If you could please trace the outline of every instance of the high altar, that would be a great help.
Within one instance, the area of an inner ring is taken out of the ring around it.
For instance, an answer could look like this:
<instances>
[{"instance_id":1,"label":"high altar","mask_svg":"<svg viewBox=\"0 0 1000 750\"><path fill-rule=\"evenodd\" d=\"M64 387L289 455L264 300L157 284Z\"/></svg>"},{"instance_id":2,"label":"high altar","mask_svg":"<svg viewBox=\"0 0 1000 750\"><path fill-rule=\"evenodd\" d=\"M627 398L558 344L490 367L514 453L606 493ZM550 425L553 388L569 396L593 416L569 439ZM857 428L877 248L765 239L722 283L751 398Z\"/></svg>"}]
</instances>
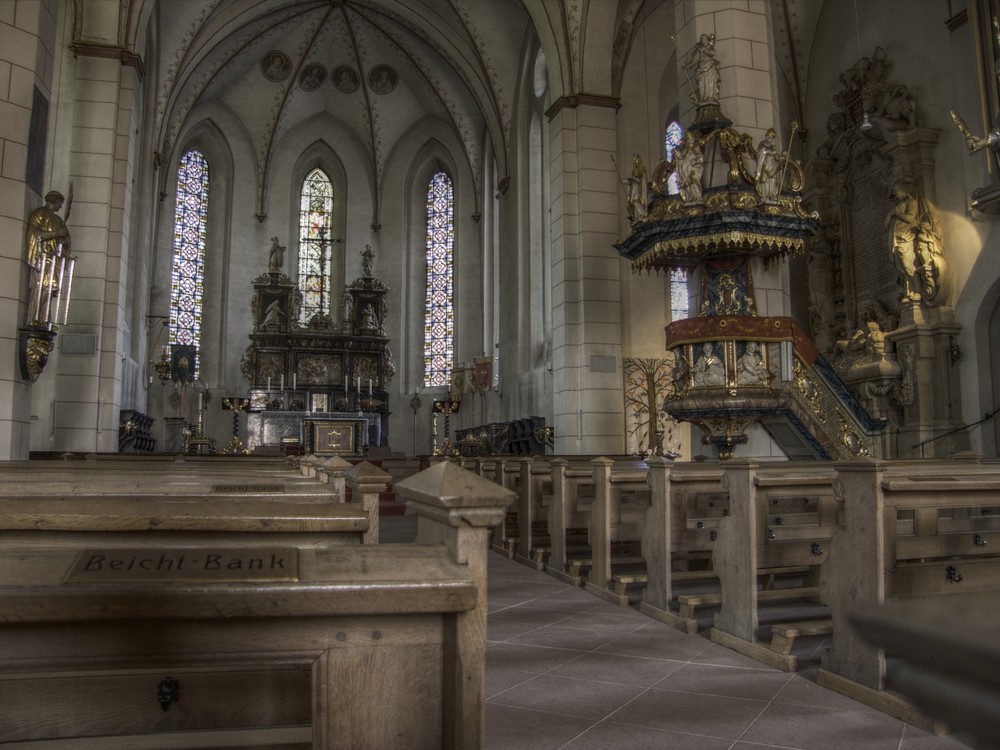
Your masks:
<instances>
[{"instance_id":1,"label":"high altar","mask_svg":"<svg viewBox=\"0 0 1000 750\"><path fill-rule=\"evenodd\" d=\"M303 296L297 285L281 270L284 249L274 237L268 271L253 279L252 314L254 329L240 368L250 383L247 449L300 446L306 452L321 454L365 455L371 447L387 445L387 385L396 371L385 333L388 289L372 273L374 254L369 246L362 252L363 275L344 288L337 321L329 313L329 294L322 287L318 290L321 310L304 323L299 320Z\"/></svg>"}]
</instances>

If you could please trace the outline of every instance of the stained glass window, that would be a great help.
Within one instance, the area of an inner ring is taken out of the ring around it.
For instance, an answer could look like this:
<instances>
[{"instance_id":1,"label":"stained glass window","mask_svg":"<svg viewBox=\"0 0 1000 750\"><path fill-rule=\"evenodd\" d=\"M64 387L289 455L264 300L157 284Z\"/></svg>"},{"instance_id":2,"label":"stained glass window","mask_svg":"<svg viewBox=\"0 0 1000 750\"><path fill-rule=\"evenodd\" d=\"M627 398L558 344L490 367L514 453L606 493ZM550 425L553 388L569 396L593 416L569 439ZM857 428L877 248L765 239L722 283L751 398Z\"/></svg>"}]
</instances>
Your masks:
<instances>
[{"instance_id":1,"label":"stained glass window","mask_svg":"<svg viewBox=\"0 0 1000 750\"><path fill-rule=\"evenodd\" d=\"M194 346L197 352L200 346L209 185L209 166L203 154L197 150L189 150L181 157L177 175L177 189L174 228L169 327L169 343ZM196 366L194 377L198 378L200 357L196 357Z\"/></svg>"},{"instance_id":2,"label":"stained glass window","mask_svg":"<svg viewBox=\"0 0 1000 750\"><path fill-rule=\"evenodd\" d=\"M300 199L298 282L302 295L302 303L300 311L301 322L306 323L318 313L328 313L330 306L330 232L332 224L333 200L332 183L323 171L317 168L311 171L303 182Z\"/></svg>"},{"instance_id":3,"label":"stained glass window","mask_svg":"<svg viewBox=\"0 0 1000 750\"><path fill-rule=\"evenodd\" d=\"M427 269L424 336L424 386L431 387L449 385L453 363L453 342L454 326L453 293L454 196L452 182L446 173L440 172L432 177L428 185L427 204L426 265Z\"/></svg>"},{"instance_id":4,"label":"stained glass window","mask_svg":"<svg viewBox=\"0 0 1000 750\"><path fill-rule=\"evenodd\" d=\"M667 126L665 133L665 158L670 162L673 151L681 142L683 135L683 127L676 121L671 121ZM679 194L679 184L677 175L674 171L668 179L667 190L669 194Z\"/></svg>"},{"instance_id":5,"label":"stained glass window","mask_svg":"<svg viewBox=\"0 0 1000 750\"><path fill-rule=\"evenodd\" d=\"M689 278L687 269L679 268L671 268L670 273L671 321L681 320L689 317L689 286L688 282Z\"/></svg>"}]
</instances>

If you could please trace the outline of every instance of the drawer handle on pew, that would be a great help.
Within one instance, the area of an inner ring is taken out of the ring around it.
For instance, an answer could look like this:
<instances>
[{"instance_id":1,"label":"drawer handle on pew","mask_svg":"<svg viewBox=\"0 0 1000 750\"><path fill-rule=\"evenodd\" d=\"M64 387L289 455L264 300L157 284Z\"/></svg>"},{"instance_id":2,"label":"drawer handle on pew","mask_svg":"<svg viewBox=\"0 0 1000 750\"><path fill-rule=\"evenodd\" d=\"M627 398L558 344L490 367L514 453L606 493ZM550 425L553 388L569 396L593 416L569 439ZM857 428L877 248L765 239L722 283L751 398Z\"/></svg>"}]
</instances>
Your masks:
<instances>
[{"instance_id":1,"label":"drawer handle on pew","mask_svg":"<svg viewBox=\"0 0 1000 750\"><path fill-rule=\"evenodd\" d=\"M949 581L956 582L960 582L963 580L963 576L957 572L957 566L951 565L946 568L946 576Z\"/></svg>"},{"instance_id":2,"label":"drawer handle on pew","mask_svg":"<svg viewBox=\"0 0 1000 750\"><path fill-rule=\"evenodd\" d=\"M767 530L767 538L769 541L773 541L775 539L775 535L773 529L769 528Z\"/></svg>"},{"instance_id":3,"label":"drawer handle on pew","mask_svg":"<svg viewBox=\"0 0 1000 750\"><path fill-rule=\"evenodd\" d=\"M710 540L714 542L718 539L718 534L717 530L711 530L709 536Z\"/></svg>"},{"instance_id":4,"label":"drawer handle on pew","mask_svg":"<svg viewBox=\"0 0 1000 750\"><path fill-rule=\"evenodd\" d=\"M975 534L973 540L974 545L978 547L982 547L986 546L986 540L979 534Z\"/></svg>"},{"instance_id":5,"label":"drawer handle on pew","mask_svg":"<svg viewBox=\"0 0 1000 750\"><path fill-rule=\"evenodd\" d=\"M163 711L167 711L171 703L176 702L179 698L179 682L176 678L167 676L161 679L157 685L157 691L158 701Z\"/></svg>"},{"instance_id":6,"label":"drawer handle on pew","mask_svg":"<svg viewBox=\"0 0 1000 750\"><path fill-rule=\"evenodd\" d=\"M810 547L810 551L813 556L822 556L824 552L822 548L819 543L813 542Z\"/></svg>"}]
</instances>

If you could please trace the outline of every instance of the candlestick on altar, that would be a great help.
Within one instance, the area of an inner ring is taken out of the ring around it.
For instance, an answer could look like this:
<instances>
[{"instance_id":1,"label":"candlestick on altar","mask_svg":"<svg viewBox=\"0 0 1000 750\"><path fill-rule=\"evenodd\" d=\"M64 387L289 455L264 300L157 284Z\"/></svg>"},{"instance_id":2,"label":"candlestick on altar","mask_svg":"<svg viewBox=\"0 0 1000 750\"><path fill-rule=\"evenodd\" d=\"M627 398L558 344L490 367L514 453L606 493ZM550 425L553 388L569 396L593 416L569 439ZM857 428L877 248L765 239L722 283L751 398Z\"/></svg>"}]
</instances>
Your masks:
<instances>
[{"instance_id":1,"label":"candlestick on altar","mask_svg":"<svg viewBox=\"0 0 1000 750\"><path fill-rule=\"evenodd\" d=\"M373 393L372 386L372 380L370 377L368 380L368 393L369 397L372 397Z\"/></svg>"},{"instance_id":2,"label":"candlestick on altar","mask_svg":"<svg viewBox=\"0 0 1000 750\"><path fill-rule=\"evenodd\" d=\"M285 381L284 378L284 374L281 375L280 384L280 389L283 393Z\"/></svg>"},{"instance_id":3,"label":"candlestick on altar","mask_svg":"<svg viewBox=\"0 0 1000 750\"><path fill-rule=\"evenodd\" d=\"M227 397L222 399L222 408L233 412L233 433L231 441L228 447L221 452L224 454L250 454L249 448L244 448L239 436L239 413L247 408L250 403L249 399L241 397Z\"/></svg>"}]
</instances>

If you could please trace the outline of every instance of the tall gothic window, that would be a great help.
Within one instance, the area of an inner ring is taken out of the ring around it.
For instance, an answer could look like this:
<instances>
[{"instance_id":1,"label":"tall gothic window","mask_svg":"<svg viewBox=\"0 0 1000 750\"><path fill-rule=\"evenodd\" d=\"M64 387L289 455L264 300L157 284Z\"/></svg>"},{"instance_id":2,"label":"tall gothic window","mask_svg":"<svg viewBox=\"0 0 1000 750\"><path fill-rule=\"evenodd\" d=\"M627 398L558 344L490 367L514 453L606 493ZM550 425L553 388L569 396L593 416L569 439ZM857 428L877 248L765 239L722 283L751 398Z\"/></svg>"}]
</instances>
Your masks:
<instances>
[{"instance_id":1,"label":"tall gothic window","mask_svg":"<svg viewBox=\"0 0 1000 750\"><path fill-rule=\"evenodd\" d=\"M687 269L681 268L670 268L670 277L671 321L681 320L689 317L689 279Z\"/></svg>"},{"instance_id":2,"label":"tall gothic window","mask_svg":"<svg viewBox=\"0 0 1000 750\"><path fill-rule=\"evenodd\" d=\"M298 282L302 297L300 316L301 322L305 323L318 313L329 312L330 288L330 246L333 205L333 190L331 181L322 170L316 168L309 173L303 182L300 199Z\"/></svg>"},{"instance_id":3,"label":"tall gothic window","mask_svg":"<svg viewBox=\"0 0 1000 750\"><path fill-rule=\"evenodd\" d=\"M454 325L453 294L454 195L452 181L445 172L438 172L429 181L427 193L426 276L425 319L424 330L424 385L428 387L449 386L453 364L453 347Z\"/></svg>"},{"instance_id":4,"label":"tall gothic window","mask_svg":"<svg viewBox=\"0 0 1000 750\"><path fill-rule=\"evenodd\" d=\"M669 162L673 152L681 142L683 135L683 127L675 120L668 123L665 132L665 157ZM679 183L676 171L669 176L667 186L669 194L675 195L679 193Z\"/></svg>"},{"instance_id":5,"label":"tall gothic window","mask_svg":"<svg viewBox=\"0 0 1000 750\"><path fill-rule=\"evenodd\" d=\"M171 290L169 324L169 343L193 346L199 351L203 305L203 291L209 185L209 166L203 154L197 150L189 150L183 154L178 168L171 277ZM200 357L196 357L194 377L198 378Z\"/></svg>"},{"instance_id":6,"label":"tall gothic window","mask_svg":"<svg viewBox=\"0 0 1000 750\"><path fill-rule=\"evenodd\" d=\"M671 268L669 277L670 289L671 321L689 318L689 278L687 269L681 268ZM682 126L675 120L671 120L666 126L664 139L665 157L670 162L674 150L679 146L684 134ZM679 193L679 183L677 173L673 172L668 179L667 190L668 194L675 195Z\"/></svg>"}]
</instances>

